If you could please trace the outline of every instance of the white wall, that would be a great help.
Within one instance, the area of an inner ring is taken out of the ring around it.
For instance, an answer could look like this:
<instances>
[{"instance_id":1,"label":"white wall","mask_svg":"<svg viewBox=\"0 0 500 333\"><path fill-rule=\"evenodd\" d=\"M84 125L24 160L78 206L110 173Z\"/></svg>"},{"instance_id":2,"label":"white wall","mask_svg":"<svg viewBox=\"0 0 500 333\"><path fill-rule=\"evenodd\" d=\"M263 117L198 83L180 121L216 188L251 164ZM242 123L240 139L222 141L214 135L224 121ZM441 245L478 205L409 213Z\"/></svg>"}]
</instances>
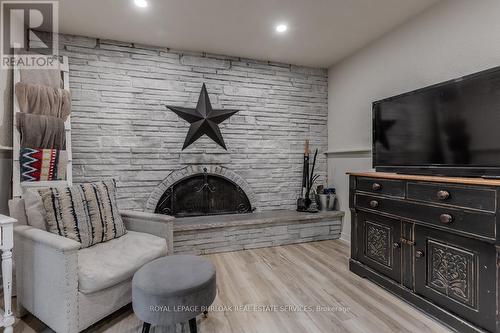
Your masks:
<instances>
[{"instance_id":1,"label":"white wall","mask_svg":"<svg viewBox=\"0 0 500 333\"><path fill-rule=\"evenodd\" d=\"M12 118L9 113L12 112L12 70L0 70L0 214L8 215L8 208L7 203L11 193L10 189L12 164L12 155L11 151L2 149L2 146L10 147L12 144Z\"/></svg>"},{"instance_id":2,"label":"white wall","mask_svg":"<svg viewBox=\"0 0 500 333\"><path fill-rule=\"evenodd\" d=\"M373 101L500 65L500 0L445 0L433 7L329 69L329 150L343 150L353 148L369 148L371 144L371 106ZM340 209L348 212L348 178L344 172L360 170L371 171L371 159L364 155L348 154L329 155L329 181L337 187ZM350 229L350 214L346 214L342 234L344 239L349 239Z\"/></svg>"}]
</instances>

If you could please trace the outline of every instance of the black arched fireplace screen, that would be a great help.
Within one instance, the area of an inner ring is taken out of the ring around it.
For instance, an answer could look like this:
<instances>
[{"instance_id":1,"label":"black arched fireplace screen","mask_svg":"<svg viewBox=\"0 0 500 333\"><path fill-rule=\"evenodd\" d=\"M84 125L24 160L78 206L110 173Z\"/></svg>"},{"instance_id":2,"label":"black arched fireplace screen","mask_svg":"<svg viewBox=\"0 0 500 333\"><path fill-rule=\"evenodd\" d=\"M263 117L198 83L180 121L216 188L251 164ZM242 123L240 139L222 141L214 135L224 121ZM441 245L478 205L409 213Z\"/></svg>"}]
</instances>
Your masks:
<instances>
[{"instance_id":1,"label":"black arched fireplace screen","mask_svg":"<svg viewBox=\"0 0 500 333\"><path fill-rule=\"evenodd\" d=\"M205 173L192 175L182 179L171 186L166 190L158 202L155 211L157 213L181 217L211 215L241 213L248 213L252 211L252 207L248 198L244 191L236 184L223 176L207 173L205 168Z\"/></svg>"}]
</instances>

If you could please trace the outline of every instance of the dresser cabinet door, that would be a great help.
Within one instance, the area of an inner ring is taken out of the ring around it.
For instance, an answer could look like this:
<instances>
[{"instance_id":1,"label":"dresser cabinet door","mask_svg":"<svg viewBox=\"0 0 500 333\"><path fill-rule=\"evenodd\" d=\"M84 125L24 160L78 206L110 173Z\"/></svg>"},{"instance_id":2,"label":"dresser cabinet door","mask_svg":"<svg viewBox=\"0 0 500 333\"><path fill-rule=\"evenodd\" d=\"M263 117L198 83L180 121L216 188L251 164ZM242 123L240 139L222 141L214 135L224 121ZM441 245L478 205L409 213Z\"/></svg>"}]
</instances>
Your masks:
<instances>
[{"instance_id":1,"label":"dresser cabinet door","mask_svg":"<svg viewBox=\"0 0 500 333\"><path fill-rule=\"evenodd\" d=\"M400 244L401 232L401 221L373 214L359 212L357 216L358 218L358 240L360 244L359 255L359 260L372 268L398 282L401 282L401 248Z\"/></svg>"},{"instance_id":2,"label":"dresser cabinet door","mask_svg":"<svg viewBox=\"0 0 500 333\"><path fill-rule=\"evenodd\" d=\"M416 225L415 230L415 292L436 304L490 331L495 331L495 312L496 306L495 293L496 266L494 246L483 242Z\"/></svg>"}]
</instances>

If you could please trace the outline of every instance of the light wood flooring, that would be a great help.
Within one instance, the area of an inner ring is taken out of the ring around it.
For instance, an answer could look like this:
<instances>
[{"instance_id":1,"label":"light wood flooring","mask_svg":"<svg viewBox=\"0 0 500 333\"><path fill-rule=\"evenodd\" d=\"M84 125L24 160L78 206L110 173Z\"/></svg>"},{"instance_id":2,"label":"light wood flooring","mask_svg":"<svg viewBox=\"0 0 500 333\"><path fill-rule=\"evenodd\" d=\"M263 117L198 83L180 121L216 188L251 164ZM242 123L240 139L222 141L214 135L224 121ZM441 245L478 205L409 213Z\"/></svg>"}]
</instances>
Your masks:
<instances>
[{"instance_id":1,"label":"light wood flooring","mask_svg":"<svg viewBox=\"0 0 500 333\"><path fill-rule=\"evenodd\" d=\"M217 273L218 295L214 304L217 309L211 312L207 318L198 317L198 331L202 333L262 333L299 332L316 333L355 332L359 333L408 332L422 333L429 332L450 332L447 328L427 316L374 284L351 273L348 269L349 248L344 242L336 240L217 254L207 256L216 264ZM134 315L129 305L85 332L133 333L140 332L142 324ZM16 322L14 331L19 333L44 332L52 332L33 316L29 315ZM166 332L163 328L158 327L150 330L155 333ZM176 331L184 330L181 326Z\"/></svg>"}]
</instances>

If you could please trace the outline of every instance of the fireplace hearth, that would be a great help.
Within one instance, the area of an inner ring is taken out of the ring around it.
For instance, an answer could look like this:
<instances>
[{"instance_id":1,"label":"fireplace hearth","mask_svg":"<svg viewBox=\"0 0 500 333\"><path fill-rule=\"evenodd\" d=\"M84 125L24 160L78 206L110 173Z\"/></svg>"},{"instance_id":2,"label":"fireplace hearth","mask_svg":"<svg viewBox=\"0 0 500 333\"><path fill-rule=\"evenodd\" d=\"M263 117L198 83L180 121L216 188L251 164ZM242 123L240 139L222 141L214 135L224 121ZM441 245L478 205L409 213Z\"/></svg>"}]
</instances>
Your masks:
<instances>
[{"instance_id":1,"label":"fireplace hearth","mask_svg":"<svg viewBox=\"0 0 500 333\"><path fill-rule=\"evenodd\" d=\"M253 208L248 197L243 189L232 180L221 175L209 173L207 168L203 168L203 173L193 174L183 178L172 184L168 187L158 201L155 209L155 213L170 215L177 217L186 217L227 214L242 214L252 212Z\"/></svg>"},{"instance_id":2,"label":"fireplace hearth","mask_svg":"<svg viewBox=\"0 0 500 333\"><path fill-rule=\"evenodd\" d=\"M240 250L339 238L343 216L343 212L331 211L312 214L291 210L265 210L259 205L258 194L243 177L247 172L231 169L221 165L209 163L205 164L192 164L173 171L151 192L144 210L179 217L173 220L174 254L194 254L199 255Z\"/></svg>"}]
</instances>

